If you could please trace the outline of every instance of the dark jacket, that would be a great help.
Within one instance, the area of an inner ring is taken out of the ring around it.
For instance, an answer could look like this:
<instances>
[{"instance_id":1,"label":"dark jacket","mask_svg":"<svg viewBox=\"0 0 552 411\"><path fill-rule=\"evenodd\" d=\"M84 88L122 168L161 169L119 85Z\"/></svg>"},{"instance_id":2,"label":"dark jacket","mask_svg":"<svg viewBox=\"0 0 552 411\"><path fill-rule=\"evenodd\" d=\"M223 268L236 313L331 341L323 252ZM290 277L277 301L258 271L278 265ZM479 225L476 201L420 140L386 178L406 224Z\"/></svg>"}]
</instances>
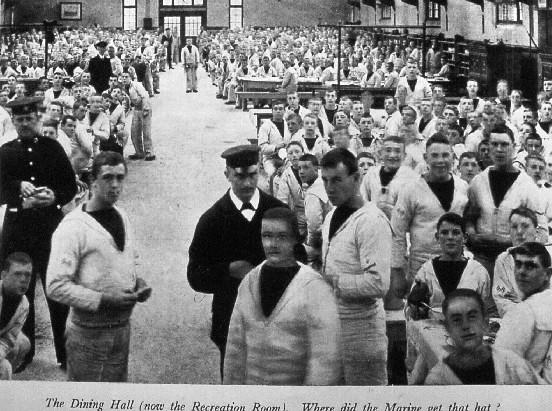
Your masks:
<instances>
[{"instance_id":1,"label":"dark jacket","mask_svg":"<svg viewBox=\"0 0 552 411\"><path fill-rule=\"evenodd\" d=\"M112 74L112 71L110 59L108 57L100 58L100 55L90 59L88 70L91 76L91 83L94 87L98 93L101 93L109 88L109 79Z\"/></svg>"},{"instance_id":2,"label":"dark jacket","mask_svg":"<svg viewBox=\"0 0 552 411\"><path fill-rule=\"evenodd\" d=\"M2 235L4 256L8 253L14 251L37 252L41 249L49 250L51 236L62 217L61 207L72 200L77 191L76 180L70 163L62 147L57 141L43 137L38 137L28 140L17 139L4 144L0 149L0 204L7 204L5 219ZM21 209L22 201L20 195L20 181L27 181L33 183L36 187L47 186L55 192L56 203L48 207L37 209Z\"/></svg>"},{"instance_id":3,"label":"dark jacket","mask_svg":"<svg viewBox=\"0 0 552 411\"><path fill-rule=\"evenodd\" d=\"M288 207L270 195L260 192L259 206L251 222L247 221L231 200L228 192L202 215L197 225L189 251L189 260L187 274L189 283L195 291L214 294L212 305L212 322L211 339L220 346L226 343L230 319L237 295L237 290L241 280L231 277L229 273L229 264L234 261L245 260L255 266L262 262L265 258L261 240L261 220L265 211L275 207Z\"/></svg>"}]
</instances>

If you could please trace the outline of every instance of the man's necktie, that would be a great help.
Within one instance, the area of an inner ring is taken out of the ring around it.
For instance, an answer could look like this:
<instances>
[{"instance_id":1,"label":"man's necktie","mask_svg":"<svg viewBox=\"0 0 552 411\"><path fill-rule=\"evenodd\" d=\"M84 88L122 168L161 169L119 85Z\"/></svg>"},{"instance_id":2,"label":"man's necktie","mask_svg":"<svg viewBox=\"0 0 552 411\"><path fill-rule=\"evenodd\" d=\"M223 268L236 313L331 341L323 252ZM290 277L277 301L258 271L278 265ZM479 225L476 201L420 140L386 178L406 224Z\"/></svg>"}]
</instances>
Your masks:
<instances>
[{"instance_id":1,"label":"man's necktie","mask_svg":"<svg viewBox=\"0 0 552 411\"><path fill-rule=\"evenodd\" d=\"M249 202L245 203L243 203L241 208L240 211L249 210L255 211L255 209L251 203Z\"/></svg>"}]
</instances>

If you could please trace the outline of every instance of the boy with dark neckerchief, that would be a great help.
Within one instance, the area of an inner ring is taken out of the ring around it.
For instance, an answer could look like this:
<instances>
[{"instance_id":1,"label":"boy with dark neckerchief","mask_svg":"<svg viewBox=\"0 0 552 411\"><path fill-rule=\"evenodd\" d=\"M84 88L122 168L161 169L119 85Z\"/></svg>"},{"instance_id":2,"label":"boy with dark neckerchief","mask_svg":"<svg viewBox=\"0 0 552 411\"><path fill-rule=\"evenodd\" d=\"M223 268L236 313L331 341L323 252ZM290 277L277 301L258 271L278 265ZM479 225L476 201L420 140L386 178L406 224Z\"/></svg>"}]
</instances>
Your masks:
<instances>
[{"instance_id":1,"label":"boy with dark neckerchief","mask_svg":"<svg viewBox=\"0 0 552 411\"><path fill-rule=\"evenodd\" d=\"M300 237L295 214L287 208L276 207L266 211L262 217L261 236L266 260L251 271L240 285L229 328L224 377L224 384L315 385L338 385L341 375L341 360L339 338L339 320L335 300L330 288L313 269L298 262L294 253Z\"/></svg>"},{"instance_id":2,"label":"boy with dark neckerchief","mask_svg":"<svg viewBox=\"0 0 552 411\"><path fill-rule=\"evenodd\" d=\"M342 330L343 362L344 381L346 385L387 385L387 343L384 308L382 300L388 290L391 249L391 230L389 222L384 213L371 203L364 203L359 192L360 178L355 156L348 150L343 148L336 148L325 155L321 162L323 182L329 199L335 207L326 217L322 231L322 275L333 288L337 298Z\"/></svg>"},{"instance_id":3,"label":"boy with dark neckerchief","mask_svg":"<svg viewBox=\"0 0 552 411\"><path fill-rule=\"evenodd\" d=\"M99 153L94 159L91 172L91 199L65 217L52 237L52 251L47 273L46 288L48 296L54 300L72 307L66 331L67 370L68 381L123 382L127 381L130 337L130 318L136 302L145 302L151 294L151 288L136 274L134 237L126 213L115 205L122 191L127 169L123 157L117 153L107 151Z\"/></svg>"},{"instance_id":4,"label":"boy with dark neckerchief","mask_svg":"<svg viewBox=\"0 0 552 411\"><path fill-rule=\"evenodd\" d=\"M492 277L494 270L494 262L497 256L511 246L511 242L509 234L509 218L512 210L522 206L530 209L536 213L539 223L540 235L544 237L547 233L547 223L537 186L527 174L521 172L513 166L514 142L513 132L505 126L497 126L490 133L490 155L493 165L474 177L469 187L469 203L465 213L468 242L476 260L483 264Z\"/></svg>"},{"instance_id":5,"label":"boy with dark neckerchief","mask_svg":"<svg viewBox=\"0 0 552 411\"><path fill-rule=\"evenodd\" d=\"M488 327L488 318L485 313L483 301L478 293L470 289L461 288L451 292L443 302L443 311L447 331L454 344L450 354L433 367L425 381L425 385L459 385L463 384L488 385L507 385L538 384L538 379L528 363L511 351L501 349L483 343L483 337Z\"/></svg>"},{"instance_id":6,"label":"boy with dark neckerchief","mask_svg":"<svg viewBox=\"0 0 552 411\"><path fill-rule=\"evenodd\" d=\"M453 152L445 135L436 132L426 143L426 152L424 156L429 172L418 178L414 179L400 189L397 202L392 212L391 223L393 230L393 252L391 266L391 287L399 298L404 297L414 277L422 265L429 259L440 253L440 247L434 235L440 216L446 212L453 212L461 216L468 201L468 187L467 183L451 173L453 158ZM407 248L406 233L410 234L410 250L407 264L405 264L405 257Z\"/></svg>"},{"instance_id":7,"label":"boy with dark neckerchief","mask_svg":"<svg viewBox=\"0 0 552 411\"><path fill-rule=\"evenodd\" d=\"M489 275L481 264L464 256L465 230L465 224L463 218L455 213L445 213L439 219L435 236L442 250L438 256L427 261L418 272L415 278L415 284L411 291L411 297L421 287L427 287L429 299L428 304L432 307L440 307L444 299L453 291L458 288L466 288L475 290L487 304L491 297L491 287ZM409 298L409 306L410 316L415 320L420 312L412 307L411 298ZM426 310L422 310L421 317L425 317Z\"/></svg>"}]
</instances>

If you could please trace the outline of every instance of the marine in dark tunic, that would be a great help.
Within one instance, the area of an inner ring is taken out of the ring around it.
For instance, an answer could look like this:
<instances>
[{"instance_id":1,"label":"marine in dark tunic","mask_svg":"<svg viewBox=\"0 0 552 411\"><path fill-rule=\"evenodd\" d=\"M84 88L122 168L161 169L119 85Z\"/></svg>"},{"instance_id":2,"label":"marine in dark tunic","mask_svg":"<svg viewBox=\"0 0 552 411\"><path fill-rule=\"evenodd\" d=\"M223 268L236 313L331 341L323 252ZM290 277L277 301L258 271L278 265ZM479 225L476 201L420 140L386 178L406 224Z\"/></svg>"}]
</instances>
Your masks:
<instances>
[{"instance_id":1,"label":"marine in dark tunic","mask_svg":"<svg viewBox=\"0 0 552 411\"><path fill-rule=\"evenodd\" d=\"M237 289L244 275L265 259L261 238L261 222L264 211L276 207L287 207L281 202L256 188L258 173L258 148L254 146L239 146L227 150L222 155L227 164L226 175L231 184L230 190L202 215L197 225L189 251L188 280L192 288L199 292L213 294L211 338L221 352L221 369L223 360L230 319L237 295Z\"/></svg>"},{"instance_id":2,"label":"marine in dark tunic","mask_svg":"<svg viewBox=\"0 0 552 411\"><path fill-rule=\"evenodd\" d=\"M91 85L95 88L97 93L101 93L109 88L109 79L112 75L112 71L110 59L104 55L107 45L106 41L101 41L96 44L98 55L90 59L88 69L91 76Z\"/></svg>"},{"instance_id":3,"label":"marine in dark tunic","mask_svg":"<svg viewBox=\"0 0 552 411\"><path fill-rule=\"evenodd\" d=\"M29 314L23 330L31 342L31 349L26 360L27 364L31 362L34 355L35 324L34 301L36 274L40 275L44 287L50 248L51 236L62 218L61 208L73 198L77 191L76 180L70 163L62 147L57 141L39 136L36 132L37 121L36 105L40 98L26 98L15 100L9 105L12 109L14 123L18 133L18 138L0 147L0 204L7 204L2 234L2 259L13 252L20 251L29 254L33 263L33 278L26 294L29 301ZM48 303L53 331L57 359L60 364L65 365L64 334L68 308L48 299Z\"/></svg>"}]
</instances>

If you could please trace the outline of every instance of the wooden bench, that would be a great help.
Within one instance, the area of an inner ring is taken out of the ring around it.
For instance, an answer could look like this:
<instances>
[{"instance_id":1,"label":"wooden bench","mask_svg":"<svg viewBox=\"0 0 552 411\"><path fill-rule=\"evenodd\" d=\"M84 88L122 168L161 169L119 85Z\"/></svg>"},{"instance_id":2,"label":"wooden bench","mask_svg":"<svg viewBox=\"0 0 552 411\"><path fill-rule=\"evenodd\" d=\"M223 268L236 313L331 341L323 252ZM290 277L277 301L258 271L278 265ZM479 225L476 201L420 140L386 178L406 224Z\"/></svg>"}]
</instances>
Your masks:
<instances>
[{"instance_id":1,"label":"wooden bench","mask_svg":"<svg viewBox=\"0 0 552 411\"><path fill-rule=\"evenodd\" d=\"M275 91L237 91L236 94L240 100L243 110L246 111L247 109L247 101L250 100L257 101L262 100L266 100L281 99L285 100L287 96L287 92ZM306 100L312 96L313 96L313 92L304 91L300 91L298 94L300 100Z\"/></svg>"},{"instance_id":2,"label":"wooden bench","mask_svg":"<svg viewBox=\"0 0 552 411\"><path fill-rule=\"evenodd\" d=\"M249 115L252 122L256 127L257 133L258 134L261 125L263 120L268 119L272 117L272 109L268 108L263 108L259 109L253 109L249 111Z\"/></svg>"}]
</instances>

